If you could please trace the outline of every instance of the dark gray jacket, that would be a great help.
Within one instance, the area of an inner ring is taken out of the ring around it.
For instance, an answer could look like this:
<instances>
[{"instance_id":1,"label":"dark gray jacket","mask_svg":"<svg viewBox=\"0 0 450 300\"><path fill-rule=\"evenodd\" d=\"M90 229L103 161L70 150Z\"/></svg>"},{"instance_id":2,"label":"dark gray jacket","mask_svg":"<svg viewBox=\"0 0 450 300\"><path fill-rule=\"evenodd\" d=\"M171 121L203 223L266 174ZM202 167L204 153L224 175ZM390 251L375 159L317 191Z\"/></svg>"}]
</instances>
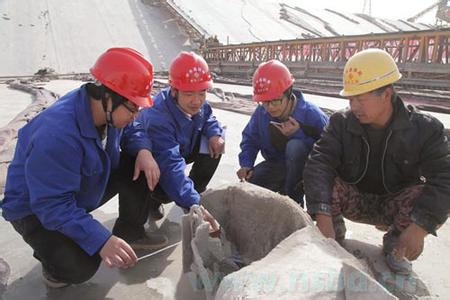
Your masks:
<instances>
[{"instance_id":1,"label":"dark gray jacket","mask_svg":"<svg viewBox=\"0 0 450 300\"><path fill-rule=\"evenodd\" d=\"M415 204L412 214L412 220L430 233L434 233L436 226L445 222L450 208L450 156L442 123L430 115L421 113L411 106L406 107L398 96L394 104L394 117L390 126L387 130L387 136L383 150L382 178L385 189L390 193L396 192L406 187L418 184L425 184L422 194ZM331 195L335 177L339 177L349 184L357 184L363 177L367 167L370 148L362 127L350 109L333 114L319 141L315 144L305 168L304 175L305 192L308 212L313 215L317 213L331 214Z\"/></svg>"}]
</instances>

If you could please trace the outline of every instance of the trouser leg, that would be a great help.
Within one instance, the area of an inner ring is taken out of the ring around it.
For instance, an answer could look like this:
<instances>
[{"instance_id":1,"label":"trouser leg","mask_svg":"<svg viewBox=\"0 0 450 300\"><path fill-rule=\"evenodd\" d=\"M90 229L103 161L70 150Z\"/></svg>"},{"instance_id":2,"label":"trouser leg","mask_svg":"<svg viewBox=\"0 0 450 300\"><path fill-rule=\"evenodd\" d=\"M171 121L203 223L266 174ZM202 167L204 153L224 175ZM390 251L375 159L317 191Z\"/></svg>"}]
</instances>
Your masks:
<instances>
[{"instance_id":1,"label":"trouser leg","mask_svg":"<svg viewBox=\"0 0 450 300\"><path fill-rule=\"evenodd\" d=\"M136 182L132 180L136 158L128 155L122 152L121 155L119 168L113 171L110 177L107 190L105 193L105 199L118 192L119 194L119 216L115 223L113 230L113 234L118 236L129 242L142 238L145 233L144 225L147 219L150 208L149 190L145 175L142 171Z\"/></svg>"},{"instance_id":2,"label":"trouser leg","mask_svg":"<svg viewBox=\"0 0 450 300\"><path fill-rule=\"evenodd\" d=\"M221 155L217 158L211 158L210 155L197 153L192 159L193 163L189 176L193 182L195 190L199 193L201 193L206 190L206 188L213 176L217 168L221 158ZM191 163L188 160L187 163Z\"/></svg>"},{"instance_id":3,"label":"trouser leg","mask_svg":"<svg viewBox=\"0 0 450 300\"><path fill-rule=\"evenodd\" d=\"M399 232L401 232L412 223L411 215L413 208L415 202L422 193L424 185L415 185L404 189L394 194L382 196L382 209L385 213L385 223L392 224L393 229Z\"/></svg>"},{"instance_id":4,"label":"trouser leg","mask_svg":"<svg viewBox=\"0 0 450 300\"><path fill-rule=\"evenodd\" d=\"M199 193L205 191L217 168L221 158L221 155L217 158L212 158L207 154L202 154L198 153L199 144L194 148L194 152L185 158L186 164L193 163L191 170L189 174L189 178L193 181L195 190ZM154 208L156 202L156 209L162 203L167 203L172 201L168 196L164 190L161 185L158 184L155 189L152 193L153 202L152 207Z\"/></svg>"},{"instance_id":5,"label":"trouser leg","mask_svg":"<svg viewBox=\"0 0 450 300\"><path fill-rule=\"evenodd\" d=\"M285 164L284 160L280 161L264 161L255 166L253 170L252 174L248 181L253 184L263 187L275 192L284 192L284 188L286 172L285 169Z\"/></svg>"},{"instance_id":6,"label":"trouser leg","mask_svg":"<svg viewBox=\"0 0 450 300\"><path fill-rule=\"evenodd\" d=\"M383 238L383 251L386 255L386 262L390 269L397 273L408 275L412 269L410 262L403 258L399 258L392 254L398 242L399 237L402 231L412 223L411 215L415 201L421 194L423 189L423 185L416 185L405 188L396 193L383 195L366 194L360 193L356 187L345 183L341 179L336 178L332 196L332 214L334 218L341 213L347 218L354 221L374 225L380 225L390 228Z\"/></svg>"},{"instance_id":7,"label":"trouser leg","mask_svg":"<svg viewBox=\"0 0 450 300\"><path fill-rule=\"evenodd\" d=\"M422 194L423 185L417 185L406 188L394 194L377 195L373 194L364 194L359 192L356 186L345 183L340 178L336 178L332 194L332 215L338 215L342 213L345 217L353 221L363 223L374 225L379 225L392 226L397 230L401 232L411 223L411 214L415 200Z\"/></svg>"},{"instance_id":8,"label":"trouser leg","mask_svg":"<svg viewBox=\"0 0 450 300\"><path fill-rule=\"evenodd\" d=\"M62 282L75 284L86 281L94 275L98 269L102 259L98 253L90 256L70 238L60 232L48 230L44 228L38 218L34 214L24 218L17 220L11 222L14 228L23 238L25 242L31 246L34 251L34 257L40 261L47 273L57 280ZM121 174L120 169L112 172L105 190L104 196L99 206L101 206L117 194L120 188Z\"/></svg>"},{"instance_id":9,"label":"trouser leg","mask_svg":"<svg viewBox=\"0 0 450 300\"><path fill-rule=\"evenodd\" d=\"M303 196L303 189L301 189L301 182L303 178L303 172L306 160L308 156L311 149L304 141L297 139L291 139L286 146L286 162L285 160L286 168L286 177L284 190L286 195L287 195L303 207L304 205Z\"/></svg>"},{"instance_id":10,"label":"trouser leg","mask_svg":"<svg viewBox=\"0 0 450 300\"><path fill-rule=\"evenodd\" d=\"M14 228L23 238L26 243L30 245L34 252L34 257L40 261L44 269L56 280L67 283L76 284L84 282L88 280L95 274L99 267L101 262L101 258L99 254L89 255L71 239L57 231L51 231L44 228L41 223L35 215L31 215L11 222Z\"/></svg>"}]
</instances>

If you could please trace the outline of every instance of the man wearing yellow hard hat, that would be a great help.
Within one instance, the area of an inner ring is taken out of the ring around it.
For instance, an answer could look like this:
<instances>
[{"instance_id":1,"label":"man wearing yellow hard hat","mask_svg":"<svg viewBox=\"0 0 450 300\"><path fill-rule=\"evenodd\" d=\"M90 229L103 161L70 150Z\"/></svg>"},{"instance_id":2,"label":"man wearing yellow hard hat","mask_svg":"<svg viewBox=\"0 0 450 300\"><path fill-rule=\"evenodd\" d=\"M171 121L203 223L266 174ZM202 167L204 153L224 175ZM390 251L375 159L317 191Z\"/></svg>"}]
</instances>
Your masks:
<instances>
[{"instance_id":1,"label":"man wearing yellow hard hat","mask_svg":"<svg viewBox=\"0 0 450 300\"><path fill-rule=\"evenodd\" d=\"M388 266L396 273L409 274L412 269L411 260L415 260L423 251L424 239L429 233L436 235L436 230L446 221L450 208L450 156L442 123L432 116L418 111L412 106L405 104L396 93L393 84L402 77L392 57L385 51L378 49L367 49L352 56L345 65L343 77L343 88L340 94L349 99L350 108L333 114L321 138L314 147L305 168L304 175L306 202L310 214L316 218L318 228L327 237L333 238L340 242L344 241L346 231L343 217L358 222L374 225L379 229L388 231L383 238L383 248Z\"/></svg>"}]
</instances>

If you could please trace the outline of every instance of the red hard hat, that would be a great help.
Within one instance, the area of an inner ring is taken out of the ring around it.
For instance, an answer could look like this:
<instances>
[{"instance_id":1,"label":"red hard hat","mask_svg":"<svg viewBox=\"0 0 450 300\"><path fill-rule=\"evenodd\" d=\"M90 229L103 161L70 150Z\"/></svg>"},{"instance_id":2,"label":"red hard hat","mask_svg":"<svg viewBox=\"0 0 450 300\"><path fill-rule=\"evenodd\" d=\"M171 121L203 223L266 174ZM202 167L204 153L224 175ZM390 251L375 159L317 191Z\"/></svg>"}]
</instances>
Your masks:
<instances>
[{"instance_id":1,"label":"red hard hat","mask_svg":"<svg viewBox=\"0 0 450 300\"><path fill-rule=\"evenodd\" d=\"M292 75L288 69L284 64L277 60L272 60L260 64L256 70L253 76L253 100L257 102L261 102L268 101L278 98L293 84L295 80Z\"/></svg>"},{"instance_id":2,"label":"red hard hat","mask_svg":"<svg viewBox=\"0 0 450 300\"><path fill-rule=\"evenodd\" d=\"M140 107L150 107L153 103L150 94L153 83L153 66L142 54L135 50L130 48L110 48L98 58L95 64L90 70L91 74L101 83L112 90Z\"/></svg>"},{"instance_id":3,"label":"red hard hat","mask_svg":"<svg viewBox=\"0 0 450 300\"><path fill-rule=\"evenodd\" d=\"M212 87L212 78L207 64L203 57L192 52L187 52L183 51L171 62L169 73L169 82L172 87L182 91L198 91L207 89Z\"/></svg>"}]
</instances>

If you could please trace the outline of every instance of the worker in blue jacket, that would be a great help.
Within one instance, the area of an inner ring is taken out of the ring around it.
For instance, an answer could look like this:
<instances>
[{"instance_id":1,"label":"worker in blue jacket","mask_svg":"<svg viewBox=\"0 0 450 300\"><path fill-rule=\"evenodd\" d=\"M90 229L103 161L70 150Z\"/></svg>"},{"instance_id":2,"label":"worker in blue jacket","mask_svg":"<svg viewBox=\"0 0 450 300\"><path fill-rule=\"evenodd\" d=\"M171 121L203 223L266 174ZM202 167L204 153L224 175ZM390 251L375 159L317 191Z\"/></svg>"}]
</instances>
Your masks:
<instances>
[{"instance_id":1,"label":"worker in blue jacket","mask_svg":"<svg viewBox=\"0 0 450 300\"><path fill-rule=\"evenodd\" d=\"M277 60L272 60L259 65L253 76L253 100L259 103L249 122L243 131L239 159L240 168L236 173L241 182L246 180L252 183L289 196L303 207L303 190L301 186L304 166L313 145L320 137L322 131L328 120L327 115L322 110L312 103L306 101L300 91L293 89L294 78L286 66ZM261 151L264 161L254 166L257 155Z\"/></svg>"},{"instance_id":2,"label":"worker in blue jacket","mask_svg":"<svg viewBox=\"0 0 450 300\"><path fill-rule=\"evenodd\" d=\"M130 189L130 198L150 196L153 207L150 214L154 221L163 217L162 203L173 201L179 206L187 210L193 205L200 202L200 193L205 190L217 167L224 149L223 129L212 113L212 109L206 100L206 92L212 85L212 80L207 63L202 57L192 52L182 52L172 61L169 72L169 79L170 87L163 90L154 97L154 106L143 110L137 119L125 129L125 134L132 136L149 135L152 141L152 150L161 172L159 183L150 195L145 185L141 185L141 189L135 188ZM188 177L184 172L188 163L194 163ZM207 151L201 151L202 141Z\"/></svg>"},{"instance_id":3,"label":"worker in blue jacket","mask_svg":"<svg viewBox=\"0 0 450 300\"><path fill-rule=\"evenodd\" d=\"M20 129L14 157L8 169L4 199L2 205L3 216L33 249L34 257L41 262L44 282L51 288L60 288L70 284L84 282L94 275L102 260L107 266L126 268L136 264L137 258L133 248L142 248L153 249L164 246L167 242L164 236L146 236L143 231L137 231L146 220L139 213L135 202L132 209L127 209L126 203L122 203L113 232L125 233L129 230L129 236L113 234L89 213L107 201L119 191L121 184L127 184L144 172L149 188L153 189L159 178L160 171L150 151L151 143L148 137L143 137L129 146L128 141L121 138L123 128L136 117L140 107L149 107L153 100L149 97L153 78L153 67L141 54L131 48L111 48L100 56L91 71L97 82L86 84L66 94ZM128 152L137 156L136 164L131 166L121 159L119 149L120 143Z\"/></svg>"}]
</instances>

